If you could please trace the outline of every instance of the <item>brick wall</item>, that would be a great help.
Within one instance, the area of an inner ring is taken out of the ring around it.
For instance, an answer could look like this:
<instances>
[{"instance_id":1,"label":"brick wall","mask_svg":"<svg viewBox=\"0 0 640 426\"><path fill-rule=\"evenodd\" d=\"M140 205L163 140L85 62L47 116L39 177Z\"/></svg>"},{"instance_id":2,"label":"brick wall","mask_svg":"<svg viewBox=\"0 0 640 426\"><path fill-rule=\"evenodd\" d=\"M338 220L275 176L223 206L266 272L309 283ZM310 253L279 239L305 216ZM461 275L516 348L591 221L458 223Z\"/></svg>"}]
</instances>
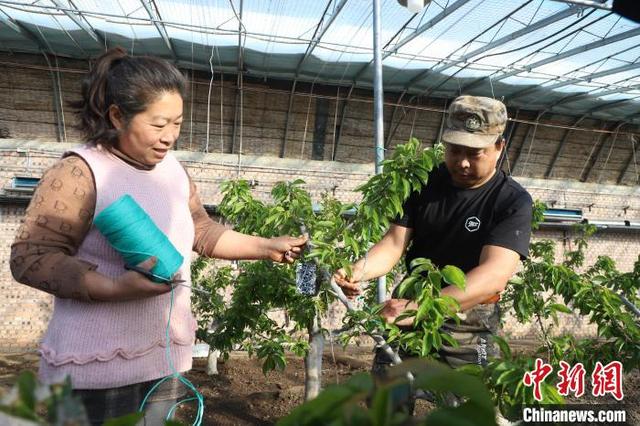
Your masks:
<instances>
[{"instance_id":1,"label":"brick wall","mask_svg":"<svg viewBox=\"0 0 640 426\"><path fill-rule=\"evenodd\" d=\"M191 82L184 112L185 121L177 149L262 156L281 156L299 160L320 159L351 163L369 163L374 160L373 137L373 107L371 90L355 89L347 101L348 88L298 82L288 114L292 82L271 79L261 80L246 77L241 97L233 75L215 75L209 91L210 75L196 71L187 73ZM638 126L624 124L616 137L598 131L613 131L617 124L587 118L579 124L580 130L569 130L577 118L548 113L541 116L536 126L537 111L509 110L509 116L518 120L510 140L508 160L503 167L513 170L513 175L534 178L547 177L599 183L634 185L639 183L637 170L634 166L634 137L637 145ZM0 53L0 135L7 134L12 138L49 141L56 140L59 126L65 141L80 141L80 135L74 127L75 119L67 102L79 99L80 83L89 67L88 62L59 58L62 112L60 119L55 115L52 74L41 56ZM390 151L413 135L429 145L437 139L447 99L402 97L388 92L384 98L385 146Z\"/></svg>"},{"instance_id":2,"label":"brick wall","mask_svg":"<svg viewBox=\"0 0 640 426\"><path fill-rule=\"evenodd\" d=\"M316 200L324 190L331 192L344 201L358 201L353 189L373 174L373 105L370 91L355 89L346 102L348 88L298 83L286 125L292 83L287 81L246 79L242 96L238 95L234 76L216 74L209 102L209 75L197 71L189 74L191 83L184 113L185 118L177 153L196 182L205 203L216 204L220 201L219 183L225 179L244 178L258 181L255 193L266 200L273 182L301 177L307 182L307 188ZM513 132L504 168L510 171L534 196L556 207L581 208L589 219L640 222L640 190L636 168L629 161L632 156L633 133L638 134L637 126L622 126L617 137L591 130L612 130L616 124L587 119L579 125L586 130L569 130L564 127L575 122L575 118L550 114L543 115L538 126L530 124L536 117L536 111L510 111L510 116L519 120ZM38 176L66 150L82 140L67 102L78 99L81 80L88 69L88 62L58 58L62 116L55 115L52 74L41 56L0 53L0 193L15 175ZM51 298L45 294L14 283L8 269L9 245L23 215L23 206L0 204L0 261L0 350L16 350L35 346L50 316ZM399 107L394 106L399 100L397 94L387 93L385 100L385 140L389 151L413 135L428 144L437 140L446 100L429 98L403 102ZM640 250L639 233L601 232L593 238L588 254L590 262L600 253L612 256L622 271L630 270ZM550 238L557 241L558 254L570 248L566 232L545 230L536 233L535 238ZM578 334L592 333L593 329L568 317L562 326ZM507 319L506 331L515 337L524 337L529 331ZM341 313L336 310L330 314L338 323ZM323 125L316 128L316 115L321 116Z\"/></svg>"},{"instance_id":3,"label":"brick wall","mask_svg":"<svg viewBox=\"0 0 640 426\"><path fill-rule=\"evenodd\" d=\"M333 191L342 201L358 201L353 189L371 176L373 171L373 164L355 164L308 160L304 161L260 156L243 156L239 168L237 155L225 154L206 154L177 150L176 155L182 161L197 184L204 203L217 204L220 200L219 184L224 180L239 178L257 180L256 194L267 201L271 185L280 180L304 179L313 197L317 200L323 191ZM45 329L52 306L51 296L15 283L11 278L8 266L9 246L24 213L24 207L9 204L0 206L0 259L2 266L0 273L0 350L17 351L34 347ZM605 185L583 184L566 181L517 178L528 189L534 198L555 202L556 207L583 208L586 218L640 222L640 188ZM5 142L0 150L0 188L8 187L14 175L38 176L73 144L11 140ZM615 259L621 271L630 271L640 251L640 233L602 231L592 238L586 262L593 262L598 255L608 255ZM541 230L534 233L534 239L546 238L555 240L558 259L565 250L571 250L571 231ZM592 335L595 330L593 326L583 323L578 316L567 315L562 318L562 330L578 335ZM513 318L506 317L504 332L514 338L530 337L534 329L517 324ZM329 313L328 326L338 328L343 312L342 307L335 305Z\"/></svg>"},{"instance_id":4,"label":"brick wall","mask_svg":"<svg viewBox=\"0 0 640 426\"><path fill-rule=\"evenodd\" d=\"M0 264L2 269L0 273L0 351L21 351L34 346L46 328L51 312L53 299L45 293L17 283L12 279L9 269L9 247L18 228L24 213L24 207L0 205L0 240L1 244L0 253Z\"/></svg>"}]
</instances>

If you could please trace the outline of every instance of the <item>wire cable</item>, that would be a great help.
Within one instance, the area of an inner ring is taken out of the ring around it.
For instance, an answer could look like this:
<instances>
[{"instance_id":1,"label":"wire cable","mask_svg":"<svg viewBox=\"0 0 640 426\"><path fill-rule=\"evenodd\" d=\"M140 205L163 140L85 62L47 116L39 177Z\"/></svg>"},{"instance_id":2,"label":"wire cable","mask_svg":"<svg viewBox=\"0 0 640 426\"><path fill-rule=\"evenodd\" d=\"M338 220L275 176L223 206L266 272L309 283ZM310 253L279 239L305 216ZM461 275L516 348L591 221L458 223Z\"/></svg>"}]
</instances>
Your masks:
<instances>
[{"instance_id":1,"label":"wire cable","mask_svg":"<svg viewBox=\"0 0 640 426\"><path fill-rule=\"evenodd\" d=\"M601 181L602 174L604 170L605 170L611 155L616 142L618 136L618 132L617 132L613 135L611 145L607 156L604 163L603 164L600 169L598 176L597 183L599 184Z\"/></svg>"},{"instance_id":2,"label":"wire cable","mask_svg":"<svg viewBox=\"0 0 640 426\"><path fill-rule=\"evenodd\" d=\"M635 146L636 146L637 140L635 136L629 135L632 150L634 166L635 176L636 176L635 183L638 184L640 183L640 175L638 169L638 165Z\"/></svg>"},{"instance_id":3,"label":"wire cable","mask_svg":"<svg viewBox=\"0 0 640 426\"><path fill-rule=\"evenodd\" d=\"M428 94L432 93L445 84L452 78L453 78L461 72L471 66L471 65L479 63L480 61L489 57L499 56L523 50L552 38L584 20L591 14L595 12L595 9L593 10L567 26L540 40L537 40L527 45L521 46L510 50L497 52L495 53L484 55L470 62L466 62L464 66L460 67L456 72L449 76L442 82L425 92ZM495 98L493 91L492 77L491 73L488 77L492 92L493 98ZM460 93L463 89L459 87ZM560 40L556 40L554 43L558 42Z\"/></svg>"},{"instance_id":4,"label":"wire cable","mask_svg":"<svg viewBox=\"0 0 640 426\"><path fill-rule=\"evenodd\" d=\"M138 410L139 412L143 412L146 404L149 398L159 387L163 383L168 380L177 379L196 396L187 398L180 401L173 405L167 414L166 420L170 420L176 408L183 404L194 400L198 402L198 407L196 411L196 417L192 426L200 426L202 422L204 414L204 397L189 380L177 371L173 363L171 352L170 325L174 302L174 291L173 287L170 294L170 303L167 324L165 330L165 339L166 343L165 352L165 356L172 374L167 376L155 383L153 387L146 394Z\"/></svg>"}]
</instances>

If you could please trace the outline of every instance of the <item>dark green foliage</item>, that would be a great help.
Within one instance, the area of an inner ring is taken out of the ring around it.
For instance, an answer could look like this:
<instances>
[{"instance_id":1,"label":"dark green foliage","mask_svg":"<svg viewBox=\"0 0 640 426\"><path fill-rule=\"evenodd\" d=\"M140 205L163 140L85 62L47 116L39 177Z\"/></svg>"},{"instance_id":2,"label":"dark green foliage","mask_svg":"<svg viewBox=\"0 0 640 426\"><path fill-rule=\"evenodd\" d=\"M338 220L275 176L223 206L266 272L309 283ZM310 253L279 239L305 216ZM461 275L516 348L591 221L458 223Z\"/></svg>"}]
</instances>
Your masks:
<instances>
[{"instance_id":1,"label":"dark green foliage","mask_svg":"<svg viewBox=\"0 0 640 426\"><path fill-rule=\"evenodd\" d=\"M313 249L302 261L315 261L319 267L320 291L316 297L300 295L295 289L295 266L278 264L266 261L240 262L237 273L218 270L214 275L200 274L204 264L196 262L192 274L197 285L218 293L225 287L233 286L233 296L228 307L223 309L222 301L217 295L211 300L199 294L194 294L194 305L200 318L198 337L225 353L239 346L263 359L263 371L285 368L284 349L291 350L300 355L307 353L308 345L303 335L316 313L323 314L334 296L329 289L327 278L335 269L344 268L350 273L350 265L367 251L371 245L379 240L388 227L390 218L402 213L402 205L411 192L419 189L426 183L429 171L442 160L442 148L422 149L416 139L397 147L392 158L384 162L384 172L373 177L358 189L363 195L360 205L344 204L327 194L322 195L320 209L314 212L310 196L303 188L303 180L276 183L271 192L272 203L267 203L254 199L247 181L227 181L222 187L224 197L219 207L221 213L240 232L267 237L289 234L298 236L303 228L309 233ZM279 325L267 315L274 310L283 310L292 325L287 328ZM372 314L364 321L384 326L375 309L361 315ZM460 280L459 274L452 270L446 270L450 280ZM366 292L368 301L373 300L374 289ZM208 331L212 321L216 326L215 334ZM440 306L428 313L444 309Z\"/></svg>"},{"instance_id":2,"label":"dark green foliage","mask_svg":"<svg viewBox=\"0 0 640 426\"><path fill-rule=\"evenodd\" d=\"M496 424L493 403L486 388L478 378L451 369L438 363L421 360L413 360L392 368L389 372L389 380L377 384L369 374L361 373L352 377L344 384L328 386L317 398L294 409L289 415L278 422L278 426L310 426L321 425L344 426L350 425L357 426L387 426L412 424L466 426L487 426ZM441 407L428 413L424 418L411 418L406 414L393 410L393 395L409 385L405 374L410 371L414 374L414 386L440 393L453 392L465 400L459 407ZM368 409L365 403L367 400L372 401Z\"/></svg>"},{"instance_id":3,"label":"dark green foliage","mask_svg":"<svg viewBox=\"0 0 640 426\"><path fill-rule=\"evenodd\" d=\"M521 406L525 404L529 406L551 404L564 404L564 399L558 392L550 375L547 380L541 383L542 401L536 401L531 388L523 386L523 378L525 373L534 370L535 358L530 356L514 356L507 342L496 335L494 338L501 351L501 358L492 360L485 369L475 365L464 367L460 370L468 373L477 375L482 378L484 383L490 388L493 400L502 414L509 419L517 419L522 415Z\"/></svg>"},{"instance_id":4,"label":"dark green foliage","mask_svg":"<svg viewBox=\"0 0 640 426\"><path fill-rule=\"evenodd\" d=\"M19 376L16 383L10 391L0 399L0 411L12 417L29 420L35 424L60 426L69 425L89 425L87 415L80 399L73 395L70 381L68 380L61 384L46 386L39 383L34 373L30 371L24 371ZM143 413L134 413L106 421L104 426L135 426L143 416ZM167 422L166 424L179 425L175 422Z\"/></svg>"},{"instance_id":5,"label":"dark green foliage","mask_svg":"<svg viewBox=\"0 0 640 426\"><path fill-rule=\"evenodd\" d=\"M192 308L198 322L198 328L196 332L196 338L207 342L210 337L211 328L226 309L223 296L225 290L233 281L232 268L229 266L213 269L214 261L203 257L198 257L191 263L191 275L192 285L196 288L207 291L206 295L202 293L194 292L192 299Z\"/></svg>"},{"instance_id":6,"label":"dark green foliage","mask_svg":"<svg viewBox=\"0 0 640 426\"><path fill-rule=\"evenodd\" d=\"M430 260L419 258L413 260L410 266L412 273L400 283L398 290L399 297L417 301L418 308L406 311L398 317L397 321L415 316L413 330L404 330L394 324L387 324L378 314L382 306L377 306L346 314L346 322L352 327L350 332L344 339L345 345L352 338L362 333L369 334L375 334L384 331L388 343L393 344L405 353L421 357L434 358L436 352L445 342L456 347L457 342L449 335L440 329L447 319L457 319L456 311L460 308L458 302L450 296L441 295L442 288L448 285L454 285L464 289L465 281L464 273L460 269L453 266L447 266L441 270L435 267Z\"/></svg>"},{"instance_id":7,"label":"dark green foliage","mask_svg":"<svg viewBox=\"0 0 640 426\"><path fill-rule=\"evenodd\" d=\"M544 221L544 213L547 208L546 204L539 200L535 200L533 205L532 222L532 229L535 230L539 229L539 225Z\"/></svg>"},{"instance_id":8,"label":"dark green foliage","mask_svg":"<svg viewBox=\"0 0 640 426\"><path fill-rule=\"evenodd\" d=\"M350 274L349 266L381 238L393 217L401 213L404 199L427 183L428 172L442 160L442 148L421 150L416 139L396 148L393 158L384 161L384 172L357 189L363 194L359 205L342 203L326 194L322 197L321 209L314 213L309 195L302 188L303 182L279 183L273 188L271 204L255 200L246 181L225 183L221 212L241 232L264 236L299 234L302 224L309 232L314 248L303 261L314 260L320 268L320 291L317 297L302 296L295 291L295 267L264 262L241 262L237 275L222 273L217 289L230 285L235 287L231 304L225 312L217 302L211 305L220 328L205 339L225 353L239 345L263 358L263 371L284 367L284 349L305 355L308 343L274 322L266 315L272 310L285 310L294 331L304 331L317 312L323 313L333 297L326 283L328 273L344 267ZM535 322L540 328L544 343L538 352L557 370L560 359L572 364L581 362L590 370L596 361L622 360L626 370L637 368L640 360L638 321L622 302L621 295L637 306L640 283L640 258L632 272L619 273L612 259L602 256L590 268L584 265L588 238L596 230L590 226L581 226L573 248L559 263L555 258L555 242L547 240L532 243L524 268L509 284L502 300L503 312L511 309L521 323ZM375 304L375 286L370 286L365 293L366 303L363 310L348 313L344 322L351 332L342 336L345 342L355 335L381 333L406 352L429 358L443 344L457 345L451 337L439 330L446 319L456 319L457 301L440 293L447 284L464 288L464 274L455 267L436 268L428 259L415 259L411 272L400 285L399 296L417 301L418 308L404 316L415 316L413 330L405 330L384 321L379 314L382 307ZM341 387L331 387L316 400L297 409L283 424L400 424L403 420L390 415L388 402L391 385L381 387L374 396L372 378L357 376ZM534 357L513 355L507 343L498 339L503 355L483 370L475 366L464 367L458 372L479 376L485 381L496 404L505 415L516 418L521 403L534 404L532 390L521 383L524 374L533 369ZM597 325L600 339L578 340L571 336L552 337L547 320L559 321L559 313L579 314ZM542 384L543 404L563 402L555 387L556 376L552 375ZM429 424L454 424L448 408L435 415ZM533 229L543 220L544 204L536 201L533 214ZM360 403L370 396L374 399L369 412Z\"/></svg>"},{"instance_id":9,"label":"dark green foliage","mask_svg":"<svg viewBox=\"0 0 640 426\"><path fill-rule=\"evenodd\" d=\"M592 371L597 361L606 364L614 360L622 362L625 370L629 371L640 366L640 330L638 320L624 304L620 296L625 297L637 307L640 284L640 259L636 262L633 272L621 273L616 270L614 260L601 255L592 266L584 268L585 254L588 247L588 239L595 231L595 227L588 225L578 225L575 230L576 236L573 242L575 249L566 253L562 262L557 263L554 255L555 243L549 239L532 243L530 247L530 258L524 261L524 268L509 284L501 302L505 310L511 310L520 323L536 322L544 343L538 350L538 356L543 358L558 372L560 360L571 364L582 363L588 372ZM543 402L534 401L531 388L524 387L522 379L525 372L533 370L535 356L513 356L505 341L499 340L503 355L501 360L494 360L482 374L494 393L494 397L504 415L514 418L518 417L520 404L553 404L563 400L555 386L558 380L557 374L549 375L542 384ZM597 324L599 339L578 339L571 335L552 336L552 327L559 325L558 313L581 315L583 321ZM540 203L543 210L547 207Z\"/></svg>"},{"instance_id":10,"label":"dark green foliage","mask_svg":"<svg viewBox=\"0 0 640 426\"><path fill-rule=\"evenodd\" d=\"M576 228L575 249L566 253L562 263L556 263L554 252L555 245L553 241L547 240L532 243L530 249L531 257L524 261L524 268L509 284L503 298L503 307L512 309L520 323L535 321L540 329L545 344L540 351L555 366L561 359L571 364L581 362L590 370L598 360L605 364L614 360L621 361L627 371L640 366L640 329L636 316L624 305L621 295L637 306L639 300L637 295L640 288L640 256L632 272L624 273L617 271L613 259L601 255L592 266L584 268L585 254L588 247L588 239L596 230L592 225L580 225ZM589 322L597 325L599 339L578 340L571 336L551 337L550 329L545 320L551 319L554 325L558 325L558 313L579 314Z\"/></svg>"}]
</instances>

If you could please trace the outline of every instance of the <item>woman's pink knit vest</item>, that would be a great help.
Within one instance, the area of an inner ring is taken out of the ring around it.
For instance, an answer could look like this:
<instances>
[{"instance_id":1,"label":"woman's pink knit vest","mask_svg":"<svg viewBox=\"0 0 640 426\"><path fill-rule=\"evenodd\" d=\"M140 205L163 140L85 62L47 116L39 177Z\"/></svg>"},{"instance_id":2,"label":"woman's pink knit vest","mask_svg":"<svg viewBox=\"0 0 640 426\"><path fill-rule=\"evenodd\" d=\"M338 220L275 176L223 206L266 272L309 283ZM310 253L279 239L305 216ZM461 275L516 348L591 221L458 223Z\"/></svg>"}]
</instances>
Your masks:
<instances>
[{"instance_id":1,"label":"woman's pink knit vest","mask_svg":"<svg viewBox=\"0 0 640 426\"><path fill-rule=\"evenodd\" d=\"M166 355L166 328L169 317L170 292L162 295L139 300L118 302L85 302L76 300L55 298L53 315L41 346L40 378L46 383L58 382L70 374L74 389L104 389L157 379L172 374ZM94 216L124 194L131 195L167 236L185 259L179 271L186 284L190 285L190 267L194 233L194 228L189 206L190 185L185 171L171 153L151 171L137 169L101 147L85 146L72 150L88 162L93 174L96 188L96 206ZM170 324L171 356L176 370L182 372L191 368L196 323L190 309L190 290L179 285L174 291L174 301ZM125 272L123 259L93 225L81 245L76 256L97 265L97 272L109 277L116 277Z\"/></svg>"}]
</instances>

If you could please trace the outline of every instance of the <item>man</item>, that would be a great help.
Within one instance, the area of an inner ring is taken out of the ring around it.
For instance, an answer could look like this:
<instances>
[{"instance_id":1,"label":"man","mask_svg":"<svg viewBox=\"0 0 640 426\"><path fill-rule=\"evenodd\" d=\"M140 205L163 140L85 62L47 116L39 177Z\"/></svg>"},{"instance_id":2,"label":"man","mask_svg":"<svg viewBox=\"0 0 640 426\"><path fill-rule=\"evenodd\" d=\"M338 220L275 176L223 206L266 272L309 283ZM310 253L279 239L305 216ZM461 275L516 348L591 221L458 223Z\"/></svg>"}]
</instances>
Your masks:
<instances>
[{"instance_id":1,"label":"man","mask_svg":"<svg viewBox=\"0 0 640 426\"><path fill-rule=\"evenodd\" d=\"M488 356L496 352L489 336L497 331L499 319L496 302L521 260L527 256L531 229L532 200L527 191L503 172L495 169L505 146L503 135L507 119L506 108L502 102L484 97L460 96L453 101L448 111L447 127L442 136L445 147L445 162L430 173L427 185L419 192L414 192L404 204L402 217L396 218L383 238L370 249L366 257L352 265L352 276L348 277L342 268L333 275L347 296L352 297L360 293L359 282L371 280L390 272L409 246L406 256L407 267L417 257L429 258L439 267L455 265L466 273L466 289L461 290L453 286L445 287L442 292L456 299L460 303L462 320L459 325L449 320L443 327L460 343L459 347L444 346L438 356L453 367L471 363L486 365ZM413 301L393 298L386 302L381 313L387 322L393 322L404 310L417 308ZM374 363L374 373L383 371L391 361L379 350ZM396 324L410 328L414 318L406 318Z\"/></svg>"}]
</instances>

